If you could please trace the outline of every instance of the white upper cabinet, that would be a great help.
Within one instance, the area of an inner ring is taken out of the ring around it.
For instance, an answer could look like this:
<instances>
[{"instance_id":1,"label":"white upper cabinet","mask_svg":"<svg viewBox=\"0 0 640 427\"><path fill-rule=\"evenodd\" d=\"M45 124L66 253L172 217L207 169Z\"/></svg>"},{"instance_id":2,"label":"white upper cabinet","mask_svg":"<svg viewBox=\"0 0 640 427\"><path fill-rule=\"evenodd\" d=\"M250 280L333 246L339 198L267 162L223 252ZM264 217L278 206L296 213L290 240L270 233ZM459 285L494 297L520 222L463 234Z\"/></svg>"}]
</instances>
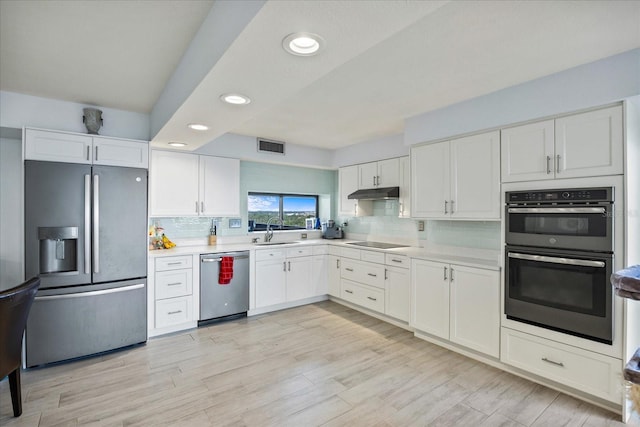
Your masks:
<instances>
[{"instance_id":1,"label":"white upper cabinet","mask_svg":"<svg viewBox=\"0 0 640 427\"><path fill-rule=\"evenodd\" d=\"M400 180L399 187L400 191L399 200L399 218L411 218L411 165L410 156L406 156L399 159L400 161Z\"/></svg>"},{"instance_id":2,"label":"white upper cabinet","mask_svg":"<svg viewBox=\"0 0 640 427\"><path fill-rule=\"evenodd\" d=\"M397 187L400 183L400 159L396 158L390 159L358 165L358 189L367 189L379 187Z\"/></svg>"},{"instance_id":3,"label":"white upper cabinet","mask_svg":"<svg viewBox=\"0 0 640 427\"><path fill-rule=\"evenodd\" d=\"M412 148L411 155L411 205L411 215L418 218L500 219L500 149L499 132L496 131L453 140Z\"/></svg>"},{"instance_id":4,"label":"white upper cabinet","mask_svg":"<svg viewBox=\"0 0 640 427\"><path fill-rule=\"evenodd\" d=\"M623 174L623 149L622 106L608 108L515 127L502 130L502 182L508 182L542 180Z\"/></svg>"},{"instance_id":5,"label":"white upper cabinet","mask_svg":"<svg viewBox=\"0 0 640 427\"><path fill-rule=\"evenodd\" d=\"M340 196L339 207L339 214L345 216L357 216L357 200L348 199L348 195L358 190L358 165L353 166L343 167L339 169L339 192Z\"/></svg>"},{"instance_id":6,"label":"white upper cabinet","mask_svg":"<svg viewBox=\"0 0 640 427\"><path fill-rule=\"evenodd\" d=\"M26 160L37 160L73 163L148 168L148 142L142 141L130 140L56 131L41 130L26 128L24 138L24 156Z\"/></svg>"},{"instance_id":7,"label":"white upper cabinet","mask_svg":"<svg viewBox=\"0 0 640 427\"><path fill-rule=\"evenodd\" d=\"M240 216L239 208L240 204L240 189L239 185L240 169L240 161L236 159L224 158L208 156L199 156L200 176L200 214L208 216Z\"/></svg>"},{"instance_id":8,"label":"white upper cabinet","mask_svg":"<svg viewBox=\"0 0 640 427\"><path fill-rule=\"evenodd\" d=\"M239 216L239 160L196 155L192 154L167 151L152 150L150 173L150 216Z\"/></svg>"}]
</instances>

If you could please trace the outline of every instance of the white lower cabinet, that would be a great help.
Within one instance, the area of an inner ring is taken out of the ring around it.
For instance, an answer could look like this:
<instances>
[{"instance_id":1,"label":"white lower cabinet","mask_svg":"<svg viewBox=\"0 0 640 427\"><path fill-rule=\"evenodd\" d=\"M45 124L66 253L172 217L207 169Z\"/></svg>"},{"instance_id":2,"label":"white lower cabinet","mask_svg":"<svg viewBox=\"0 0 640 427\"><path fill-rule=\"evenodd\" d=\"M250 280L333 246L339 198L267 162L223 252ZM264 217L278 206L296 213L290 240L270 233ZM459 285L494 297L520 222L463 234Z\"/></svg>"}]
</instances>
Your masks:
<instances>
[{"instance_id":1,"label":"white lower cabinet","mask_svg":"<svg viewBox=\"0 0 640 427\"><path fill-rule=\"evenodd\" d=\"M179 256L172 256L151 258L149 265L154 270L149 273L149 336L157 335L194 327L197 320L198 310L194 307L193 284L193 255L183 255Z\"/></svg>"},{"instance_id":2,"label":"white lower cabinet","mask_svg":"<svg viewBox=\"0 0 640 427\"><path fill-rule=\"evenodd\" d=\"M328 255L327 278L328 290L328 295L336 297L341 297L340 269L340 264L341 260L339 256L335 255Z\"/></svg>"},{"instance_id":3,"label":"white lower cabinet","mask_svg":"<svg viewBox=\"0 0 640 427\"><path fill-rule=\"evenodd\" d=\"M411 325L416 329L494 357L499 357L500 333L500 284L499 275L497 271L422 260L412 260L412 296Z\"/></svg>"},{"instance_id":4,"label":"white lower cabinet","mask_svg":"<svg viewBox=\"0 0 640 427\"><path fill-rule=\"evenodd\" d=\"M620 375L622 360L606 356L507 328L502 328L501 361L504 363L609 401L617 403L621 402L622 382Z\"/></svg>"},{"instance_id":5,"label":"white lower cabinet","mask_svg":"<svg viewBox=\"0 0 640 427\"><path fill-rule=\"evenodd\" d=\"M357 283L347 279L342 279L342 298L347 301L351 302L372 310L382 313L384 313L384 290L379 288L361 283Z\"/></svg>"},{"instance_id":6,"label":"white lower cabinet","mask_svg":"<svg viewBox=\"0 0 640 427\"><path fill-rule=\"evenodd\" d=\"M156 328L163 328L176 325L187 322L193 319L192 306L192 300L191 296L185 296L169 299L156 301L156 319L155 324Z\"/></svg>"},{"instance_id":7,"label":"white lower cabinet","mask_svg":"<svg viewBox=\"0 0 640 427\"><path fill-rule=\"evenodd\" d=\"M256 286L256 307L258 308L282 303L286 301L286 252L282 250L270 251L256 251L256 267L255 265L256 278L255 282Z\"/></svg>"},{"instance_id":8,"label":"white lower cabinet","mask_svg":"<svg viewBox=\"0 0 640 427\"><path fill-rule=\"evenodd\" d=\"M386 315L409 323L410 317L410 300L411 296L410 277L410 268L403 268L387 266L385 273L385 306L384 311Z\"/></svg>"}]
</instances>

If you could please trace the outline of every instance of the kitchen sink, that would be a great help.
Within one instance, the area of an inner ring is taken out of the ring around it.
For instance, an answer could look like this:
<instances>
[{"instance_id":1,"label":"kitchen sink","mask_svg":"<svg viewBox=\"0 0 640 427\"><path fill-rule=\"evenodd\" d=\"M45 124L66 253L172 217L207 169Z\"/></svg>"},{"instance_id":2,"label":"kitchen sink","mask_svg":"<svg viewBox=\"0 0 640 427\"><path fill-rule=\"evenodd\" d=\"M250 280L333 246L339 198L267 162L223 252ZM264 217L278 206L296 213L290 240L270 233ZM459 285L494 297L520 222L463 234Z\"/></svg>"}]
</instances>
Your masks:
<instances>
[{"instance_id":1,"label":"kitchen sink","mask_svg":"<svg viewBox=\"0 0 640 427\"><path fill-rule=\"evenodd\" d=\"M278 245L293 244L297 244L302 242L296 241L291 241L289 242L259 242L254 245L259 246L271 246Z\"/></svg>"}]
</instances>

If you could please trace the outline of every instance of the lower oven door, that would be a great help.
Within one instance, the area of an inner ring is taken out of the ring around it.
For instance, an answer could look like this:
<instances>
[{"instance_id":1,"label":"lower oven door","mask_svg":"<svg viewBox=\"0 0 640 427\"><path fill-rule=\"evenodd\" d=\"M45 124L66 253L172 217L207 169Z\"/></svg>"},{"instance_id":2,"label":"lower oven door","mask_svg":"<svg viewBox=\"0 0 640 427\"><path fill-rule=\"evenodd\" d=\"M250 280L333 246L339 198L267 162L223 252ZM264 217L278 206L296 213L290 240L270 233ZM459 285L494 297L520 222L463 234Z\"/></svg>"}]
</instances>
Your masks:
<instances>
[{"instance_id":1,"label":"lower oven door","mask_svg":"<svg viewBox=\"0 0 640 427\"><path fill-rule=\"evenodd\" d=\"M574 251L558 251L512 246L507 246L506 255L506 271L505 311L507 318L609 344L613 342L613 291L608 279L612 273L613 254L590 253Z\"/></svg>"}]
</instances>

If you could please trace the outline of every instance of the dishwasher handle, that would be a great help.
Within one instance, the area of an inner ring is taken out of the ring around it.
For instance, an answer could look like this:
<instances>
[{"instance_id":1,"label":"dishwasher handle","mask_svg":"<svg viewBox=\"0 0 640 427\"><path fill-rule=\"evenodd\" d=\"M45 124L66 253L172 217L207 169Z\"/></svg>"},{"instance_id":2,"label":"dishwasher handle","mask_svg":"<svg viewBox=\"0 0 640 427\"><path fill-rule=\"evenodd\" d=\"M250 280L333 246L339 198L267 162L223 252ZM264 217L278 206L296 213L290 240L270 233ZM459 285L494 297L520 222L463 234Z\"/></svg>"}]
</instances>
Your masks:
<instances>
[{"instance_id":1,"label":"dishwasher handle","mask_svg":"<svg viewBox=\"0 0 640 427\"><path fill-rule=\"evenodd\" d=\"M223 255L207 256L205 255L201 256L201 263L221 262L223 256L229 256L234 258L235 259L248 259L250 255L246 254L239 255L225 254L221 254Z\"/></svg>"}]
</instances>

